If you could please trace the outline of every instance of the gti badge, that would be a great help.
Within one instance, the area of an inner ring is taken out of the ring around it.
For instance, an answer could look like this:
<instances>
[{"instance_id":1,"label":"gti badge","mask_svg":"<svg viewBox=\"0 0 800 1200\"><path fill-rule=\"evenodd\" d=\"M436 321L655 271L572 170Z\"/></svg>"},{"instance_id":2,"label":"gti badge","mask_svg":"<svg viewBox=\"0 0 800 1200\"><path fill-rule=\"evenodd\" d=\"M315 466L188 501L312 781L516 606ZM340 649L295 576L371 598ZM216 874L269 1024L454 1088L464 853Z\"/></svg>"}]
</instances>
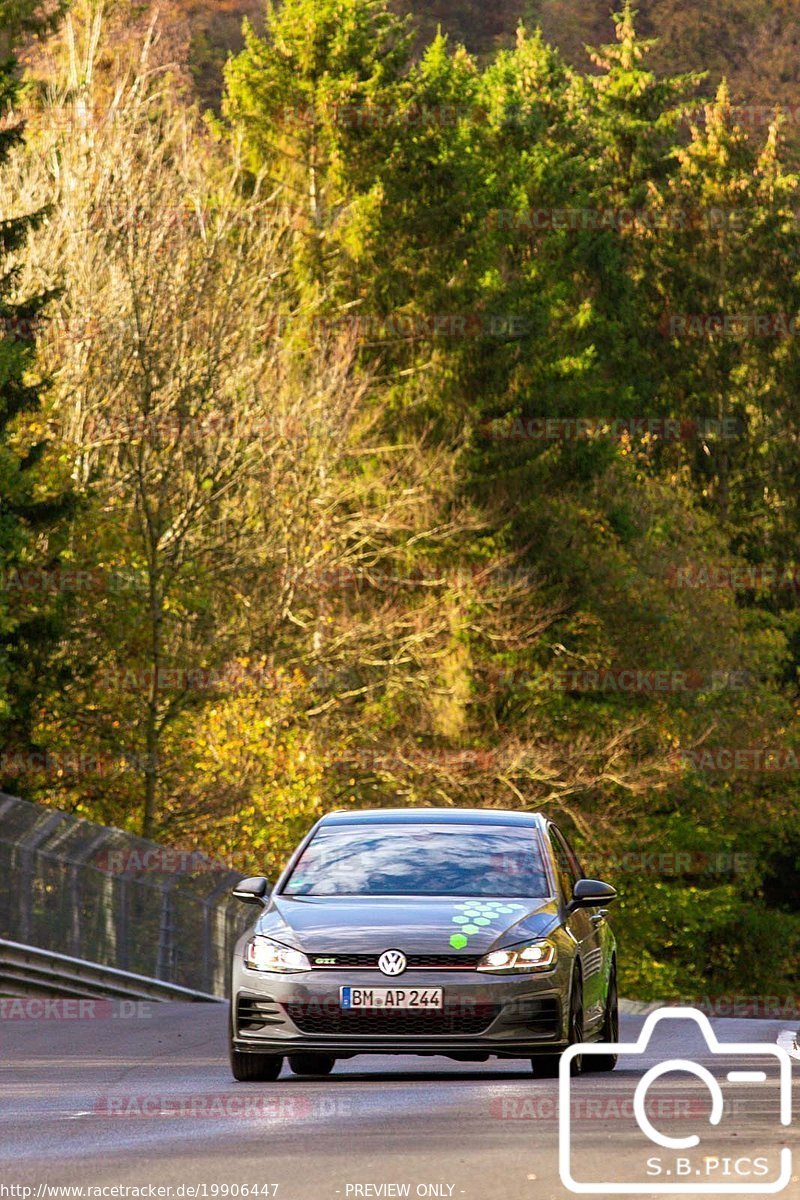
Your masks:
<instances>
[{"instance_id":1,"label":"gti badge","mask_svg":"<svg viewBox=\"0 0 800 1200\"><path fill-rule=\"evenodd\" d=\"M378 966L381 972L388 976L396 976L401 974L405 971L407 964L405 955L400 951L392 949L385 952L378 958Z\"/></svg>"}]
</instances>

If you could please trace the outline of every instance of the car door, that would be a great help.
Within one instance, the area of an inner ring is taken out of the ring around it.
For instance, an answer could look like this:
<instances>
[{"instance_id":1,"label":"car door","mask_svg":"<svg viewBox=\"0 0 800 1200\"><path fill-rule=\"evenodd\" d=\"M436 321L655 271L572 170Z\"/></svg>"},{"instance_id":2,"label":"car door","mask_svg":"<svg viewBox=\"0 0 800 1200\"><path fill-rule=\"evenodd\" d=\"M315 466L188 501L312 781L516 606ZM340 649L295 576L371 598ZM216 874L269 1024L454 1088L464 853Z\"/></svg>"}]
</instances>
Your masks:
<instances>
[{"instance_id":1,"label":"car door","mask_svg":"<svg viewBox=\"0 0 800 1200\"><path fill-rule=\"evenodd\" d=\"M602 918L598 919L599 910L580 908L572 911L566 919L566 928L577 944L582 969L584 1016L584 1033L591 1034L603 1021L603 959ZM558 879L565 909L571 900L575 883L584 876L577 858L556 826L551 824L548 830L558 875Z\"/></svg>"}]
</instances>

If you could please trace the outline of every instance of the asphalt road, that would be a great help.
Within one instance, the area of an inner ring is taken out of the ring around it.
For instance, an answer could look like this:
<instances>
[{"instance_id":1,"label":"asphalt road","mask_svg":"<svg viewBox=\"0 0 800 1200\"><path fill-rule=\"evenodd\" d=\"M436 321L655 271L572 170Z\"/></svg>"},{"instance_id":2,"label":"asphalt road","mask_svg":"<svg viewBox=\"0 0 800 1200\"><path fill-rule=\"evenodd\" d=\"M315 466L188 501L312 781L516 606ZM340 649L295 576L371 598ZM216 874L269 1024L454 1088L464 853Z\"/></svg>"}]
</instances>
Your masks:
<instances>
[{"instance_id":1,"label":"asphalt road","mask_svg":"<svg viewBox=\"0 0 800 1200\"><path fill-rule=\"evenodd\" d=\"M38 1019L0 1020L0 1196L49 1197L51 1187L93 1186L162 1187L162 1196L218 1197L237 1196L237 1184L283 1200L360 1200L401 1195L451 1197L455 1200L564 1200L572 1194L559 1178L558 1080L535 1079L526 1063L455 1064L445 1059L360 1057L338 1064L332 1077L312 1081L292 1076L287 1067L276 1084L240 1084L229 1075L225 1047L226 1012L222 1005L151 1004L126 1017L103 1012L77 1020L58 1014ZM795 1126L781 1128L777 1074L767 1058L757 1061L769 1075L765 1083L729 1083L726 1072L754 1064L710 1053L693 1023L660 1024L646 1052L623 1057L614 1074L586 1075L573 1082L571 1166L578 1180L608 1182L611 1195L620 1196L613 1184L635 1181L653 1156L661 1157L659 1182L742 1183L754 1197L762 1177L742 1172L768 1171L764 1179L777 1178L779 1148L788 1144L794 1152L793 1179L780 1195L800 1200L800 1149ZM722 1082L726 1110L717 1129L708 1125L709 1093L693 1076L672 1074L652 1084L647 1111L657 1128L673 1137L695 1132L703 1138L697 1150L663 1149L646 1139L631 1117L632 1093L646 1069L673 1057L702 1063ZM712 1023L719 1041L775 1043L782 1025L771 1021L719 1020ZM634 1041L643 1025L643 1018L623 1018L622 1041ZM800 1062L793 1063L794 1108L796 1112Z\"/></svg>"}]
</instances>

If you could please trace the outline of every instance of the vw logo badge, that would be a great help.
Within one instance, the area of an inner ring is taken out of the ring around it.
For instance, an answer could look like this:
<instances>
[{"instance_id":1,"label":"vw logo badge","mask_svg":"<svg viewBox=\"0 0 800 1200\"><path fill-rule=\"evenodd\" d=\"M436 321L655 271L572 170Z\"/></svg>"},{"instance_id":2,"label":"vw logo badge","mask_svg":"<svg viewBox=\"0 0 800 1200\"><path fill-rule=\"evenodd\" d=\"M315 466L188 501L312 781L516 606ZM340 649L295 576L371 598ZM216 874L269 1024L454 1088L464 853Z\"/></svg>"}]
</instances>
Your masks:
<instances>
[{"instance_id":1,"label":"vw logo badge","mask_svg":"<svg viewBox=\"0 0 800 1200\"><path fill-rule=\"evenodd\" d=\"M385 952L378 958L378 966L381 972L388 976L396 976L401 974L405 971L407 964L406 957L402 952L393 949Z\"/></svg>"}]
</instances>

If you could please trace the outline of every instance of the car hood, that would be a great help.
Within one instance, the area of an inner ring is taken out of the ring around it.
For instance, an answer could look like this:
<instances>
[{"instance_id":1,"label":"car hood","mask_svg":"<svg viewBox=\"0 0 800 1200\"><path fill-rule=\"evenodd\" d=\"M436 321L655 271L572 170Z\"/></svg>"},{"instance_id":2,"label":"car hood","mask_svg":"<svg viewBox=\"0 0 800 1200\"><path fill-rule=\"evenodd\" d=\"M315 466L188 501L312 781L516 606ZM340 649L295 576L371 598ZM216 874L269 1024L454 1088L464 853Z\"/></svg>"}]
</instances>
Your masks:
<instances>
[{"instance_id":1,"label":"car hood","mask_svg":"<svg viewBox=\"0 0 800 1200\"><path fill-rule=\"evenodd\" d=\"M373 897L290 897L274 896L256 924L255 930L302 951L315 954L354 953L380 953L389 948L399 949L405 953L482 954L497 946L513 945L530 937L545 937L558 922L557 904L552 898L526 899L447 898Z\"/></svg>"}]
</instances>

